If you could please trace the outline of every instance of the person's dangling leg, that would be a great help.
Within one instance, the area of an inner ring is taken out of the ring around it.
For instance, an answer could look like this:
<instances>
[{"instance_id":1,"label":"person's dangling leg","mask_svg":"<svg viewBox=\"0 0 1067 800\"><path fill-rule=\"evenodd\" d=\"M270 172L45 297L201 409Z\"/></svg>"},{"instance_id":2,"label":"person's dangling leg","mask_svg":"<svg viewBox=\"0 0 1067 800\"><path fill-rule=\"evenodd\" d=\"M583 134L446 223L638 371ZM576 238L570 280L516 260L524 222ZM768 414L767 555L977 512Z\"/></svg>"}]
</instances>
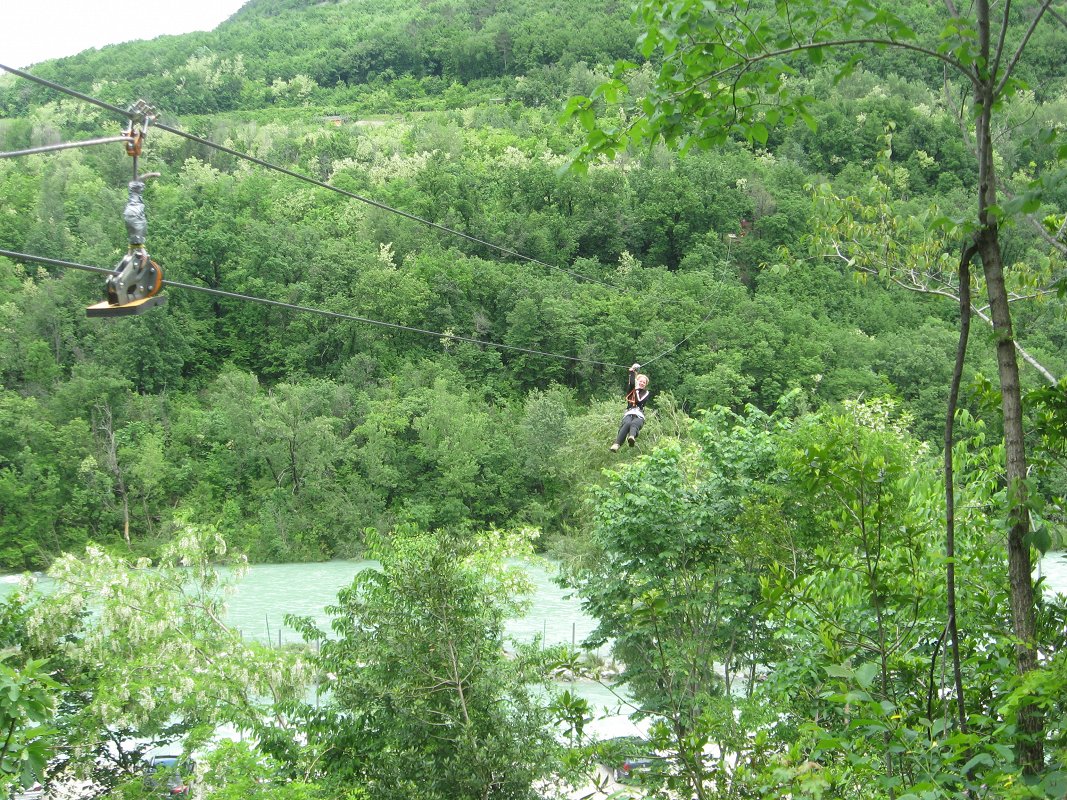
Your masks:
<instances>
[{"instance_id":1,"label":"person's dangling leg","mask_svg":"<svg viewBox=\"0 0 1067 800\"><path fill-rule=\"evenodd\" d=\"M619 451L618 450L626 439L630 426L632 415L627 415L623 417L615 442L609 449L613 452Z\"/></svg>"},{"instance_id":2,"label":"person's dangling leg","mask_svg":"<svg viewBox=\"0 0 1067 800\"><path fill-rule=\"evenodd\" d=\"M629 415L630 422L626 436L626 440L629 446L634 446L638 435L644 423L644 418L637 415Z\"/></svg>"}]
</instances>

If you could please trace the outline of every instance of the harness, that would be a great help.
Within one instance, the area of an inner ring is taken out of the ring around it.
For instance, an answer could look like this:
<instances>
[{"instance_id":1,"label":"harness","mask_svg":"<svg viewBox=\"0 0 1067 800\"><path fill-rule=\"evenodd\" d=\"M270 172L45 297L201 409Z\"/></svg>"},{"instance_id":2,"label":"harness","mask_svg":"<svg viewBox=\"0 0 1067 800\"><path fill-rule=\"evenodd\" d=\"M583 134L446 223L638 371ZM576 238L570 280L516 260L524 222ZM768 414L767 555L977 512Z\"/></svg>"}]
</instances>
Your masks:
<instances>
[{"instance_id":1,"label":"harness","mask_svg":"<svg viewBox=\"0 0 1067 800\"><path fill-rule=\"evenodd\" d=\"M640 403L644 403L647 399L651 391L646 389L641 395L636 387L629 391L625 398L629 404L636 405Z\"/></svg>"},{"instance_id":2,"label":"harness","mask_svg":"<svg viewBox=\"0 0 1067 800\"><path fill-rule=\"evenodd\" d=\"M639 404L645 402L650 394L650 390L645 390L641 393L636 387L627 393L626 400L628 404L628 408L624 415L636 415L644 418L643 410Z\"/></svg>"}]
</instances>

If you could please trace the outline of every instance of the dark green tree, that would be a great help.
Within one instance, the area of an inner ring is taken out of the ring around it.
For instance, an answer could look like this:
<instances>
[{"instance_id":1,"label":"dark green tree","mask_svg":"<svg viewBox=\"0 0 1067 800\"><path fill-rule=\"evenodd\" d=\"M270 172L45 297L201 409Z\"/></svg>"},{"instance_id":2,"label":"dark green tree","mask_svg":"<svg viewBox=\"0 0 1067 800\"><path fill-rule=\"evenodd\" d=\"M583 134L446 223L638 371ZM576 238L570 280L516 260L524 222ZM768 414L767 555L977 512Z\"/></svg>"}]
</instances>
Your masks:
<instances>
[{"instance_id":1,"label":"dark green tree","mask_svg":"<svg viewBox=\"0 0 1067 800\"><path fill-rule=\"evenodd\" d=\"M623 677L638 706L638 715L654 719L652 738L656 746L670 754L668 761L654 776L657 787L700 798L734 796L734 764L759 760L758 747L734 729L735 715L755 713L732 693L745 678L751 682L757 666L771 661L765 620L757 613L761 576L765 578L786 533L773 484L776 451L775 430L787 421L754 411L742 418L720 407L695 426L695 445L668 444L611 477L606 486L595 490L594 553L577 564L564 579L582 595L584 608L600 622L585 646L598 647L611 640L615 656L627 666Z\"/></svg>"},{"instance_id":2,"label":"dark green tree","mask_svg":"<svg viewBox=\"0 0 1067 800\"><path fill-rule=\"evenodd\" d=\"M473 800L486 797L537 798L536 781L553 773L556 749L545 712L533 691L530 668L522 657L511 661L504 652L503 622L520 610L526 589L524 576L501 561L517 544L497 533L461 538L442 532L432 535L401 528L389 540L377 539L372 549L382 568L363 570L330 610L334 637L322 639L318 666L327 679L333 701L308 725L309 745L321 749L321 769L340 786L364 786L370 798L407 798L415 794L429 800ZM324 636L304 621L305 637Z\"/></svg>"}]
</instances>

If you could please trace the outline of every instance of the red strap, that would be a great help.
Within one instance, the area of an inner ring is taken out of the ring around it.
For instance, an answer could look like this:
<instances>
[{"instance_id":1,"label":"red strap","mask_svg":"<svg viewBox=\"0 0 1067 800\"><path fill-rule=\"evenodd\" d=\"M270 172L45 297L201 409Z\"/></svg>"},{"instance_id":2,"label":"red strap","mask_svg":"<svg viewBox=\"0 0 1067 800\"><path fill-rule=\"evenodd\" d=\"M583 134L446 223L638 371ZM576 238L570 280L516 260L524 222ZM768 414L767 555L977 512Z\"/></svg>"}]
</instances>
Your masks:
<instances>
[{"instance_id":1,"label":"red strap","mask_svg":"<svg viewBox=\"0 0 1067 800\"><path fill-rule=\"evenodd\" d=\"M636 405L638 404L638 390L636 387L626 394L626 398L627 402ZM647 391L645 393L645 399L648 395Z\"/></svg>"}]
</instances>

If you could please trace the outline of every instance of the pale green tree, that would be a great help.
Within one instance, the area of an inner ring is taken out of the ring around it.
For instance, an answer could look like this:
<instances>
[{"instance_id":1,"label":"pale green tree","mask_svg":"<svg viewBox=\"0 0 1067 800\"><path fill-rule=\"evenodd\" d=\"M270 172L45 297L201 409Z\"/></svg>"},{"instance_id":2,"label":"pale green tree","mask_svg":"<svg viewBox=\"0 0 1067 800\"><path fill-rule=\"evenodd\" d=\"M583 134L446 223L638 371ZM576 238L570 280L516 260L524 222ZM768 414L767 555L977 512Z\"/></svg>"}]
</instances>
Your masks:
<instances>
[{"instance_id":1,"label":"pale green tree","mask_svg":"<svg viewBox=\"0 0 1067 800\"><path fill-rule=\"evenodd\" d=\"M53 587L29 607L22 644L27 654L48 654L60 687L60 705L54 721L63 758L53 769L69 776L90 776L105 789L142 770L141 752L152 743L176 742L191 749L209 739L223 723L264 737L268 732L291 731L278 706L301 692L306 674L300 656L243 640L240 632L225 625L224 602L244 568L244 559L228 554L224 540L213 528L181 521L157 561L126 560L91 545L83 556L65 554L47 572Z\"/></svg>"}]
</instances>

